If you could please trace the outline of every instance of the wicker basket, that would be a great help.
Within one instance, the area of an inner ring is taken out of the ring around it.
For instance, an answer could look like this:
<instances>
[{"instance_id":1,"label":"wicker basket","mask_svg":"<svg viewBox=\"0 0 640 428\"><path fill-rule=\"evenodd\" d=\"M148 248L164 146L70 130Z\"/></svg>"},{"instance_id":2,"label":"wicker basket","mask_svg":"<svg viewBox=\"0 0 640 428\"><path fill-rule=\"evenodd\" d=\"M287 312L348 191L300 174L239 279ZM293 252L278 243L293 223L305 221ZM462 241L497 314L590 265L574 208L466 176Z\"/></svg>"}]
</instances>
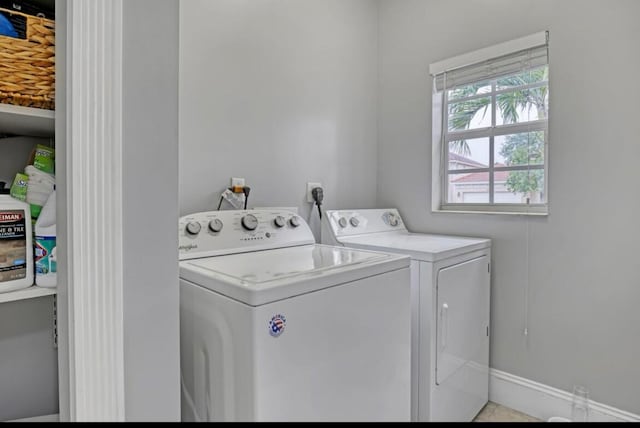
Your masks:
<instances>
[{"instance_id":1,"label":"wicker basket","mask_svg":"<svg viewBox=\"0 0 640 428\"><path fill-rule=\"evenodd\" d=\"M26 18L26 40L4 36L0 36L0 103L11 104L53 110L55 106L55 27L53 20L43 18L25 14L11 10L0 8L0 11L11 14L20 15Z\"/></svg>"}]
</instances>

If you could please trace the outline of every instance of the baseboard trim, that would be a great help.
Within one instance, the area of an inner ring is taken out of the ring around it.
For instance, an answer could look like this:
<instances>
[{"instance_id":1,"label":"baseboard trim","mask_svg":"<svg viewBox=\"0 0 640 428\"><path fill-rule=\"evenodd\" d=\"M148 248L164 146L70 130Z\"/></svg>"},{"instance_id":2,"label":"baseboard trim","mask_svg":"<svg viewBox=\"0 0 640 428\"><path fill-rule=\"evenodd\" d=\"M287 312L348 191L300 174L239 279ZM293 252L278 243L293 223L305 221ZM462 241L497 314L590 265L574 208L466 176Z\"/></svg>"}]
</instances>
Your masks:
<instances>
[{"instance_id":1,"label":"baseboard trim","mask_svg":"<svg viewBox=\"0 0 640 428\"><path fill-rule=\"evenodd\" d=\"M545 421L554 416L570 417L571 409L572 394L568 392L505 372L490 368L489 400L493 402L527 414ZM614 407L593 401L591 401L589 420L595 422L640 422L640 416Z\"/></svg>"},{"instance_id":2,"label":"baseboard trim","mask_svg":"<svg viewBox=\"0 0 640 428\"><path fill-rule=\"evenodd\" d=\"M59 422L59 414L49 414L51 415L46 415L34 417L24 418L15 420L7 421L10 422Z\"/></svg>"}]
</instances>

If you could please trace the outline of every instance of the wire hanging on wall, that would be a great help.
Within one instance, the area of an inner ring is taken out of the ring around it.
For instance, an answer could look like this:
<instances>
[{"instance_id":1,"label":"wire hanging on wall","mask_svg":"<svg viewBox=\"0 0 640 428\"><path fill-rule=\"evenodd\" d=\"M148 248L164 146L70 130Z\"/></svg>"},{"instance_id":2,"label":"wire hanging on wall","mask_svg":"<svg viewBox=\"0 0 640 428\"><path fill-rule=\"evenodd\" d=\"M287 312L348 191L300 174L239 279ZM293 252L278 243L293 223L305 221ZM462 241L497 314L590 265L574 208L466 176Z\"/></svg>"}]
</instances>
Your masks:
<instances>
[{"instance_id":1,"label":"wire hanging on wall","mask_svg":"<svg viewBox=\"0 0 640 428\"><path fill-rule=\"evenodd\" d=\"M525 337L528 337L529 305L529 285L530 287L529 274L530 260L529 255L530 237L529 218L527 215L525 218L525 224L526 228L525 235L525 272L524 295L524 326L523 333Z\"/></svg>"}]
</instances>

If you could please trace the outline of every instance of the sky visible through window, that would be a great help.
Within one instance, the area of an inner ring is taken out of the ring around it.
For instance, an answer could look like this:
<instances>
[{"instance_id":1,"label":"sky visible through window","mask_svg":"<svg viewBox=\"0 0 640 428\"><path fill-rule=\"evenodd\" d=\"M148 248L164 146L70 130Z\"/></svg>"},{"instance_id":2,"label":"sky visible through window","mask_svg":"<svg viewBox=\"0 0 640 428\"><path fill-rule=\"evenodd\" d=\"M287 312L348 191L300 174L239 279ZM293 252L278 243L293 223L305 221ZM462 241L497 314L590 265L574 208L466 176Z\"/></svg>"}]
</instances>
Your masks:
<instances>
[{"instance_id":1,"label":"sky visible through window","mask_svg":"<svg viewBox=\"0 0 640 428\"><path fill-rule=\"evenodd\" d=\"M467 157L485 165L489 166L489 153L488 139L478 139L477 141L467 140L470 153ZM490 114L484 114L484 111L478 111L473 118L469 127L471 129L491 127L491 118ZM494 140L495 149L494 150L494 162L505 165L506 161L500 154L501 146L504 144L505 136L497 136ZM531 112L521 108L518 111L518 117L527 119L522 121L535 120L538 118L537 112L534 106ZM534 116L528 119L529 115Z\"/></svg>"}]
</instances>

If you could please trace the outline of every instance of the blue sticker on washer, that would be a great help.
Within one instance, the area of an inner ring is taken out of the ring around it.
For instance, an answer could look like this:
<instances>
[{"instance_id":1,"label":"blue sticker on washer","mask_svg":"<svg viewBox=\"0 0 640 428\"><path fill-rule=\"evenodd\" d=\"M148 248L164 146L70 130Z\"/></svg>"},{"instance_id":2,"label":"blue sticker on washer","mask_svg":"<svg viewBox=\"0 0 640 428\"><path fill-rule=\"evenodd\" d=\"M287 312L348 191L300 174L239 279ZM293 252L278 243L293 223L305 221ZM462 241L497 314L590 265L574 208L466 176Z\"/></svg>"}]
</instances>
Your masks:
<instances>
[{"instance_id":1,"label":"blue sticker on washer","mask_svg":"<svg viewBox=\"0 0 640 428\"><path fill-rule=\"evenodd\" d=\"M269 322L269 332L273 337L277 337L281 335L284 330L286 323L286 319L283 314L278 314L273 316Z\"/></svg>"}]
</instances>

